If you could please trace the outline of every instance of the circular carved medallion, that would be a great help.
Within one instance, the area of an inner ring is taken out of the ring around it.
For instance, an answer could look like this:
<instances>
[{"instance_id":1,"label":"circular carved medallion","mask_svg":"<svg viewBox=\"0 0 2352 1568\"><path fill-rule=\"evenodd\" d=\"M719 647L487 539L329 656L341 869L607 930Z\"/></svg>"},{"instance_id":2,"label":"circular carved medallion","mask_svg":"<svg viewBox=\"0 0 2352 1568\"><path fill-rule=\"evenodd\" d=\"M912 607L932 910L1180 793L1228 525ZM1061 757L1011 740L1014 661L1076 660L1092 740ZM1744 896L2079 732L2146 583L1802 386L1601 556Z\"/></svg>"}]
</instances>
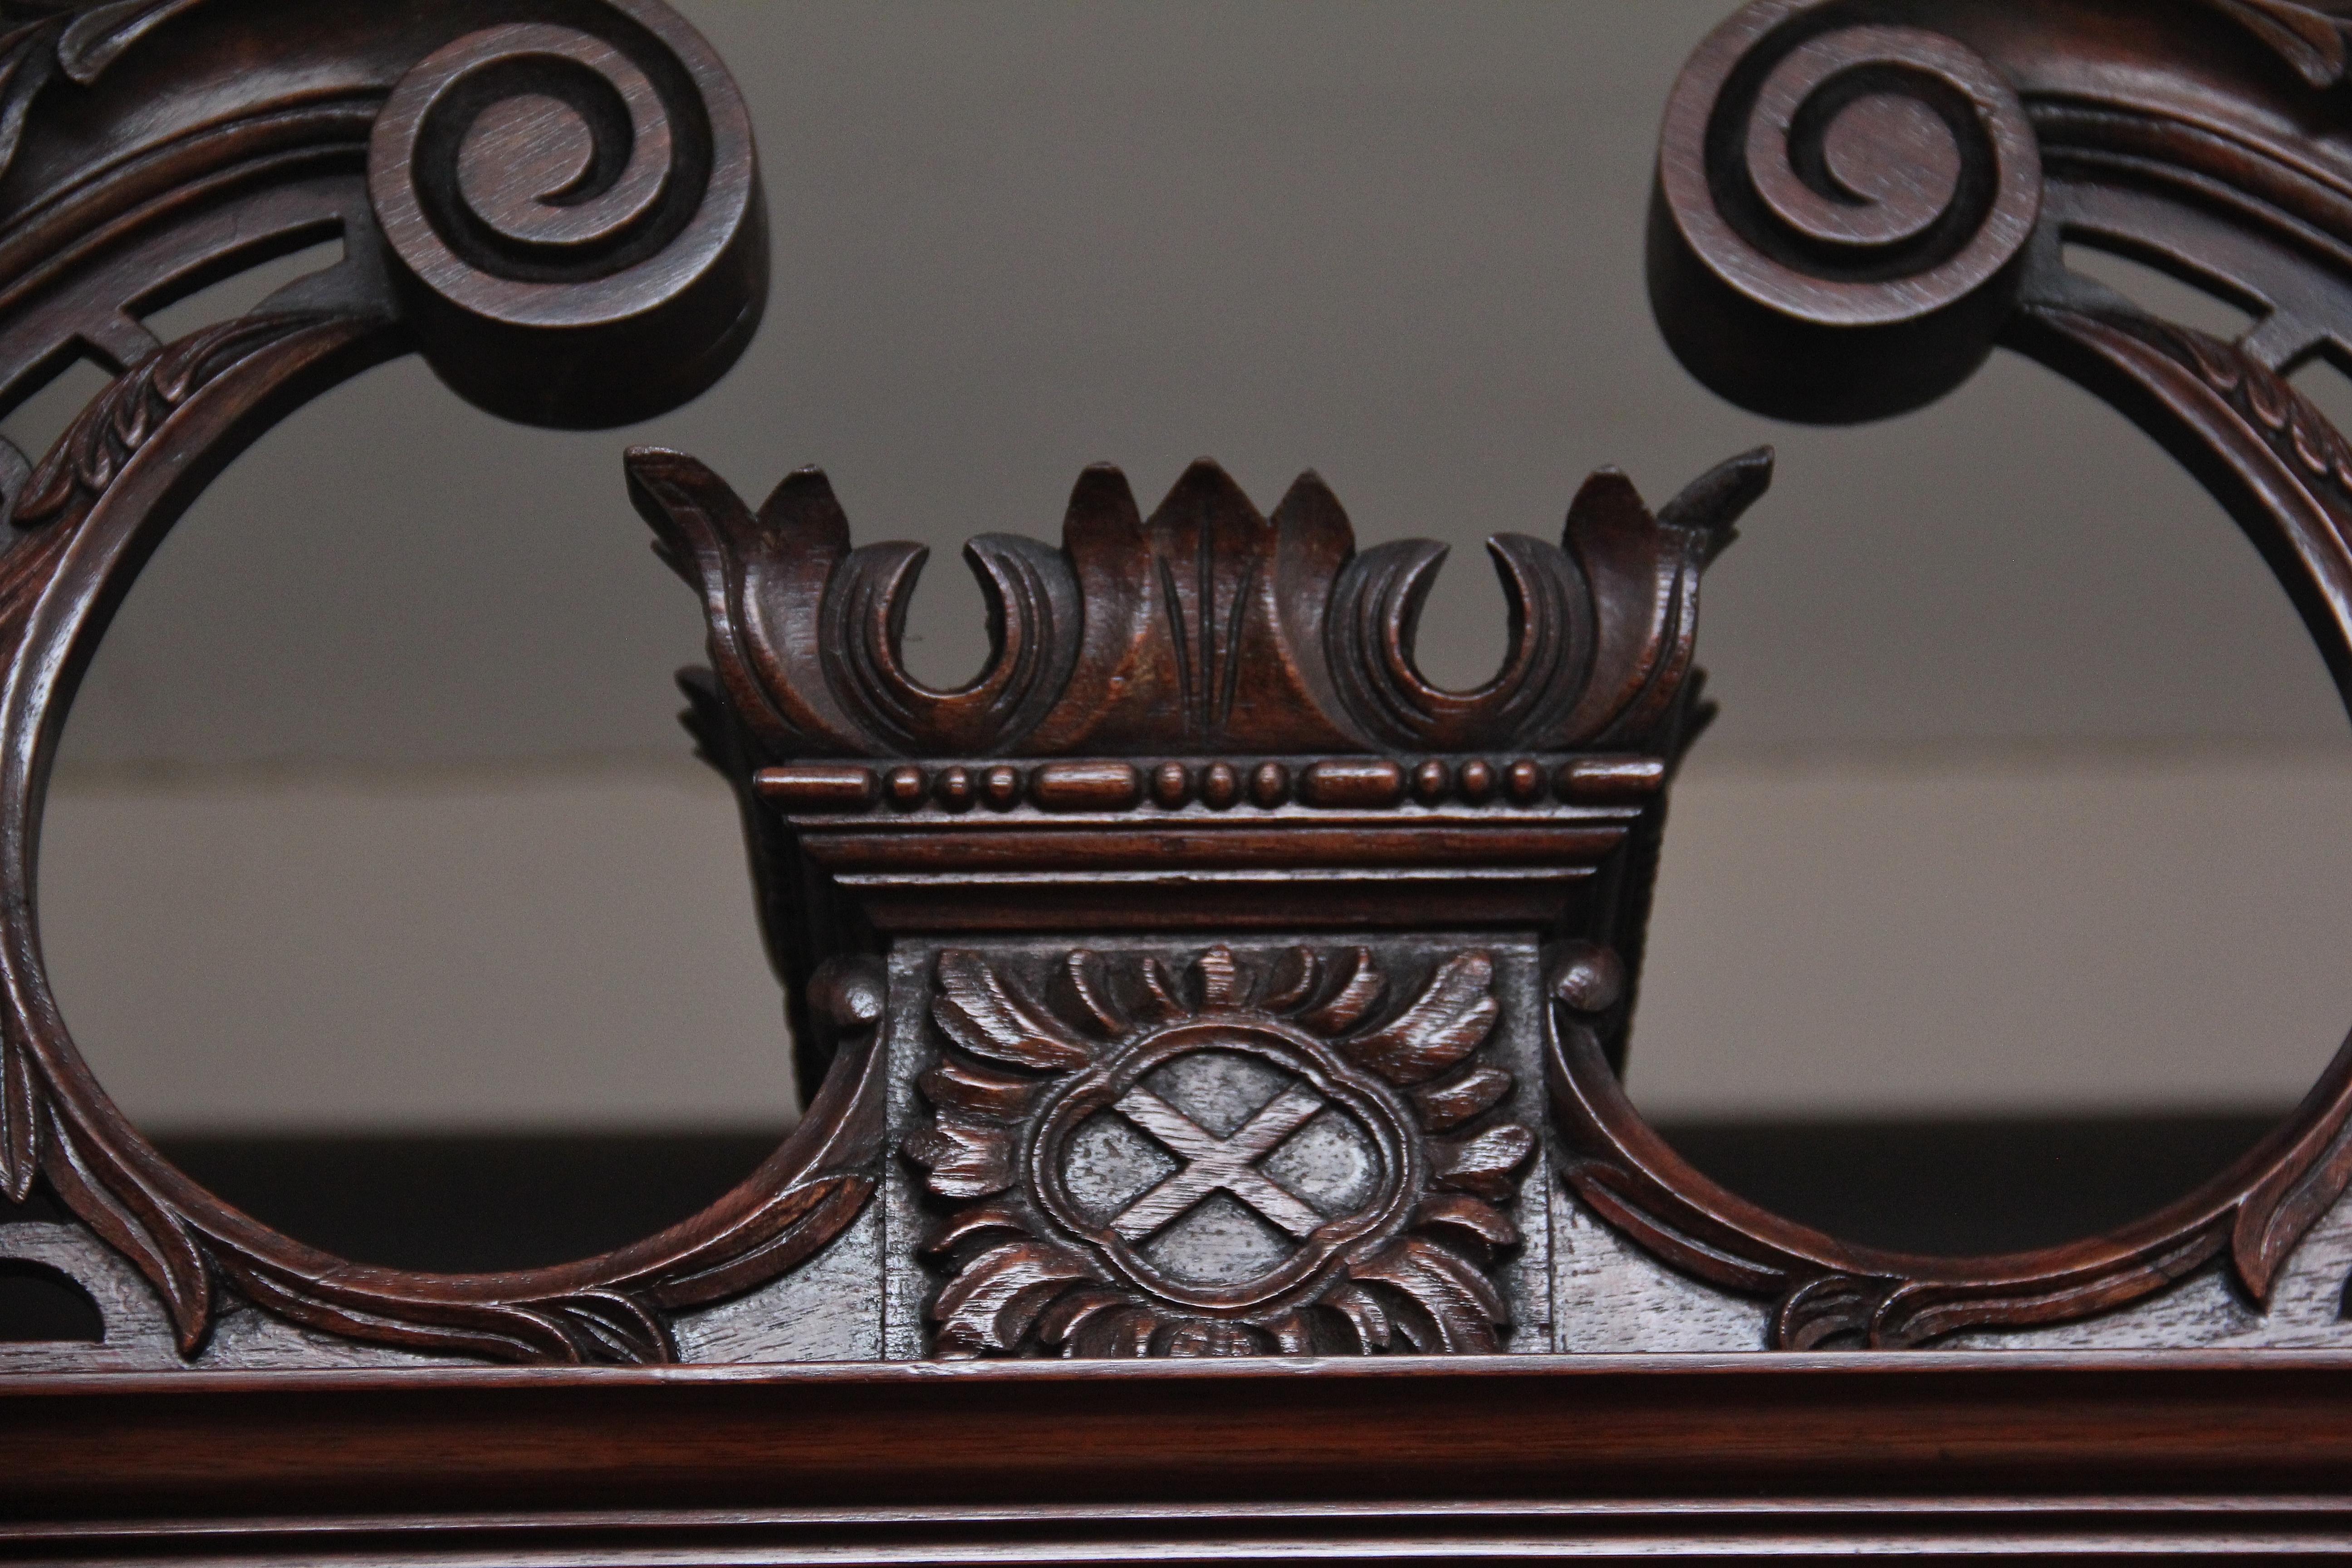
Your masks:
<instances>
[{"instance_id":1,"label":"circular carved medallion","mask_svg":"<svg viewBox=\"0 0 2352 1568\"><path fill-rule=\"evenodd\" d=\"M1313 1278L1339 1249L1394 1221L1415 1184L1416 1130L1395 1092L1301 1032L1264 1021L1186 1023L1145 1035L1118 1057L1082 1074L1045 1110L1027 1163L1045 1212L1139 1288L1188 1305L1218 1309L1259 1305Z\"/></svg>"},{"instance_id":2,"label":"circular carved medallion","mask_svg":"<svg viewBox=\"0 0 2352 1568\"><path fill-rule=\"evenodd\" d=\"M1509 1324L1486 1268L1519 1238L1505 1209L1534 1138L1498 1110L1512 1078L1480 1059L1498 1014L1487 953L1454 954L1400 1006L1384 1006L1389 982L1367 949L1330 956L1297 948L1255 963L1219 947L1199 956L1181 987L1153 955L1114 961L1083 950L1065 955L1041 1002L976 953L941 953L932 1016L948 1047L920 1084L936 1115L906 1146L935 1196L954 1204L929 1247L950 1275L931 1307L940 1355L1056 1353L1072 1356L1494 1351Z\"/></svg>"}]
</instances>

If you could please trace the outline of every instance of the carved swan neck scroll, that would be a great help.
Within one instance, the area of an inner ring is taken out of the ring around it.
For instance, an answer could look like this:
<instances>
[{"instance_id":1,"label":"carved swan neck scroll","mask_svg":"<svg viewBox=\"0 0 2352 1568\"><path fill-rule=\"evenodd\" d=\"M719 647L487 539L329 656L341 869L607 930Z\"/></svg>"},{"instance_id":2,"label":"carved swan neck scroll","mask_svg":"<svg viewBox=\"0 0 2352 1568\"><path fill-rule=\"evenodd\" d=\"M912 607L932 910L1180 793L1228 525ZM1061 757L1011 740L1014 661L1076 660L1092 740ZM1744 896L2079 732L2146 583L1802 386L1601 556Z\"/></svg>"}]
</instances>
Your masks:
<instances>
[{"instance_id":1,"label":"carved swan neck scroll","mask_svg":"<svg viewBox=\"0 0 2352 1568\"><path fill-rule=\"evenodd\" d=\"M994 632L989 667L962 689L933 690L908 675L901 646L919 549L857 547L822 475L795 474L755 511L690 458L635 452L628 482L668 562L705 597L713 669L688 681L698 738L741 792L764 921L813 1100L803 1124L759 1173L699 1216L604 1258L510 1275L440 1277L365 1267L307 1248L227 1206L169 1164L121 1114L79 1056L43 971L32 888L47 771L79 674L144 559L205 483L276 418L369 364L414 350L461 395L507 417L555 426L609 426L671 407L715 381L757 326L768 282L765 218L746 109L709 46L655 0L457 0L394 8L342 0L122 0L0 6L0 405L22 402L76 353L99 360L112 380L48 452L0 447L0 1196L54 1198L118 1259L125 1298L152 1291L163 1357L224 1366L223 1319L299 1326L307 1344L510 1361L650 1362L677 1356L681 1316L754 1292L827 1250L908 1177L916 1130L885 1112L913 1077L892 1032L925 1008L882 968L948 933L1010 975L1024 931L1166 933L1179 949L1108 948L1117 973L1206 977L1094 1017L1086 1094L1124 1073L1288 1074L1283 1110L1244 1139L1160 1078L1120 1083L1112 1101L1197 1151L1196 1194L1305 1247L1279 1289L1204 1285L1049 1182L1024 1214L1127 1305L1053 1342L1192 1354L1224 1348L1496 1349L1517 1315L1493 1281L1535 1277L1504 1206L1529 1173L1539 1080L1525 1021L1529 929L1612 942L1636 955L1664 783L1706 715L1693 657L1700 575L1769 480L1769 453L1736 458L1654 513L1621 474L1598 474L1576 498L1559 542L1508 535L1490 543L1512 623L1504 666L1475 691L1441 689L1414 663L1415 629L1444 552L1416 541L1358 551L1337 500L1309 475L1267 517L1213 465L1196 465L1148 519L1114 468L1081 477L1058 547L1004 536L971 543ZM252 313L163 343L145 317L220 277L340 236L343 261L283 289ZM1336 1177L1303 1198L1257 1170L1303 1136L1378 1168L1362 1194ZM930 1084L939 1138L1013 1100L971 1088L1003 1061ZM1398 936L1437 923L1473 932L1440 957ZM1497 973L1515 976L1514 1024L1496 1037ZM981 1266L953 1245L923 1268ZM1324 932L1254 948L1246 932Z\"/></svg>"},{"instance_id":2,"label":"carved swan neck scroll","mask_svg":"<svg viewBox=\"0 0 2352 1568\"><path fill-rule=\"evenodd\" d=\"M49 762L79 674L141 564L203 485L272 421L361 368L415 349L463 394L509 417L567 426L638 418L698 393L730 364L757 322L769 273L757 172L744 105L704 41L651 0L390 6L269 0L150 0L146 3L6 6L0 62L0 403L20 404L77 353L100 361L114 378L45 455L0 445L0 1194L20 1203L37 1186L122 1259L156 1300L167 1353L203 1363L225 1315L259 1310L335 1341L490 1360L627 1363L669 1359L677 1310L740 1293L811 1257L853 1220L873 1188L879 1135L878 986L872 965L847 961L828 973L809 1029L844 1060L805 1127L738 1189L698 1218L600 1259L509 1275L440 1277L361 1267L299 1245L222 1203L162 1159L108 1099L73 1046L44 972L34 910L35 852ZM162 343L144 317L218 278L339 236L342 263L288 286L251 314ZM135 1356L127 1341L93 1352L108 1366Z\"/></svg>"},{"instance_id":3,"label":"carved swan neck scroll","mask_svg":"<svg viewBox=\"0 0 2352 1568\"><path fill-rule=\"evenodd\" d=\"M895 1357L1440 1353L1575 1350L1583 1310L1549 1249L1574 1220L1754 1309L1759 1345L1900 1347L2105 1312L2202 1273L2256 1303L2352 1175L2352 1054L2338 1061L2288 1126L2198 1194L2113 1237L2012 1258L1916 1258L1845 1246L1744 1203L1690 1169L1644 1125L1618 1084L1672 773L1709 713L1694 658L1700 578L1770 479L1769 450L1732 459L1655 510L1614 470L1584 485L1559 538L1491 541L1510 616L1505 660L1475 690L1444 690L1417 668L1414 637L1444 551L1419 540L1358 548L1339 501L1311 474L1265 514L1213 464L1195 465L1147 517L1116 468L1081 475L1058 542L989 535L967 547L992 619L986 667L952 690L913 679L902 649L919 548L854 542L824 477L800 471L755 508L691 457L631 452L628 493L706 612L711 668L686 679L697 740L737 789L810 1109L761 1170L700 1215L619 1252L549 1270L446 1278L363 1267L301 1247L220 1202L163 1160L120 1114L77 1053L41 966L33 872L47 772L79 676L141 563L204 483L275 418L369 363L415 350L459 393L510 418L599 426L670 407L714 382L758 324L769 268L749 116L709 47L655 0L123 0L0 9L0 405L19 404L76 354L100 362L111 381L50 451L0 453L0 1196L54 1198L156 1310L168 1365L223 1365L222 1321L264 1319L312 1351L577 1363L674 1360L692 1315L820 1277ZM2183 458L2262 545L2342 680L2352 680L2352 447L2284 378L2315 353L2352 360L2352 157L2340 151L2348 26L2335 10L2285 0L1759 0L1700 49L1668 107L1649 258L1660 323L1692 371L1733 399L1781 416L1860 420L1917 406L1958 384L1999 345L2033 354L2126 411ZM2156 319L2064 266L2068 242L2122 249L2260 307L2261 323L2232 343ZM346 258L240 318L163 343L143 318L215 279L336 235Z\"/></svg>"},{"instance_id":4,"label":"carved swan neck scroll","mask_svg":"<svg viewBox=\"0 0 2352 1568\"><path fill-rule=\"evenodd\" d=\"M2347 694L2352 688L2352 446L2283 377L2313 355L2352 353L2352 165L2335 136L2352 110L2342 92L2352 19L2307 0L2042 0L2027 5L1763 0L1738 12L1700 48L1675 89L1665 122L1649 258L1659 323L1687 366L1728 397L1779 416L1843 422L1901 413L1950 391L2000 345L2037 357L2136 419L2214 492L2265 554ZM1604 1040L1617 1021L1578 1006L1565 978L1553 1021L1552 1082L1574 1189L1648 1249L1717 1286L1770 1300L1774 1344L1908 1347L1963 1330L2082 1319L2220 1268L2247 1300L2266 1303L2289 1253L2352 1179L2352 1045L2285 1124L2232 1168L2173 1206L2111 1237L2006 1259L1908 1258L1848 1247L1746 1205L1687 1166L1643 1125L1608 1070ZM2235 343L2163 321L2065 265L2069 243L2115 249L2257 309L2261 320Z\"/></svg>"}]
</instances>

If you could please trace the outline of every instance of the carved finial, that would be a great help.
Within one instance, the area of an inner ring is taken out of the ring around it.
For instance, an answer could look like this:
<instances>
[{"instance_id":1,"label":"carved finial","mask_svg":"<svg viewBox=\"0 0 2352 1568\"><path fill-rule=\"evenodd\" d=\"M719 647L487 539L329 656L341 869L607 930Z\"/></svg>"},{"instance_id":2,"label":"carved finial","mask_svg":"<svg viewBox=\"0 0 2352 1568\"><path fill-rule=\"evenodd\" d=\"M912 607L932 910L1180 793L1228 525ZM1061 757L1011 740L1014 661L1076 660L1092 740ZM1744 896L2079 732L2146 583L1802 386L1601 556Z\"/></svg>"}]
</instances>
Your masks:
<instances>
[{"instance_id":1,"label":"carved finial","mask_svg":"<svg viewBox=\"0 0 2352 1568\"><path fill-rule=\"evenodd\" d=\"M703 592L719 686L773 761L822 756L1292 755L1319 752L1671 749L1686 693L1700 572L1730 541L1733 523L1769 484L1771 452L1761 448L1714 470L1654 517L1623 476L1604 470L1578 496L1561 545L1512 534L1489 541L1509 608L1508 650L1501 670L1475 691L1451 692L1426 680L1413 660L1419 616L1445 551L1429 541L1395 542L1358 554L1344 510L1318 476L1304 475L1268 519L1214 463L1195 462L1146 521L1117 468L1090 468L1073 490L1061 552L1016 536L984 536L966 552L989 601L992 651L984 672L959 690L933 691L908 677L899 653L912 586L926 552L905 543L852 549L833 493L812 470L786 482L756 518L719 478L683 455L647 447L629 455L632 491L672 566ZM1290 797L1291 779L1260 770L1250 774L1251 798L1269 806ZM1189 773L1166 786L1189 800Z\"/></svg>"}]
</instances>

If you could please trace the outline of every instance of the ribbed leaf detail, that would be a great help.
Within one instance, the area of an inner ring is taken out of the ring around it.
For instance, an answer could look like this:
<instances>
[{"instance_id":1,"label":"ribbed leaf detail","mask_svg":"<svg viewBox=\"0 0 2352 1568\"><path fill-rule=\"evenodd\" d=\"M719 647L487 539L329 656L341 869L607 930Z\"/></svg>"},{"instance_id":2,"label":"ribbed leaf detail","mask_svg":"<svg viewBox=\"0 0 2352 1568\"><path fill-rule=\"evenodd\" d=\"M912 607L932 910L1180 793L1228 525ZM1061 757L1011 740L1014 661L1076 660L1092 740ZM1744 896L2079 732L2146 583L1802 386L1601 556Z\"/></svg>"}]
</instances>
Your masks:
<instances>
[{"instance_id":1,"label":"ribbed leaf detail","mask_svg":"<svg viewBox=\"0 0 2352 1568\"><path fill-rule=\"evenodd\" d=\"M1454 1067L1484 1043L1499 1013L1491 993L1495 965L1484 952L1457 955L1442 967L1413 1003L1384 1026L1346 1043L1343 1048L1359 1062L1398 1084L1426 1082Z\"/></svg>"},{"instance_id":2,"label":"ribbed leaf detail","mask_svg":"<svg viewBox=\"0 0 2352 1568\"><path fill-rule=\"evenodd\" d=\"M957 1045L977 1056L1010 1065L1041 1070L1068 1070L1087 1066L1093 1055L1087 1044L1051 1015L1019 999L979 954L952 949L939 955L937 973L941 994L932 1007L935 1022Z\"/></svg>"}]
</instances>

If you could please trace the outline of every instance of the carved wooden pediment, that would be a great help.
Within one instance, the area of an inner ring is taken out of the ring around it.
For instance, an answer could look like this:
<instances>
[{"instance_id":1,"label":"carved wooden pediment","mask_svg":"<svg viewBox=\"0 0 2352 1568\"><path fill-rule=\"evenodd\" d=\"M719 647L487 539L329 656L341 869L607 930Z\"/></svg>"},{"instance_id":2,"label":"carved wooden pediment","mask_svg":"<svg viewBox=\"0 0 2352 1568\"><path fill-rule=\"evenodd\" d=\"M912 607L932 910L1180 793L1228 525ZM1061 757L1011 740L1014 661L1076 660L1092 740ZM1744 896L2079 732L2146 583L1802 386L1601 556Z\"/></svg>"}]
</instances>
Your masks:
<instances>
[{"instance_id":1,"label":"carved wooden pediment","mask_svg":"<svg viewBox=\"0 0 2352 1568\"><path fill-rule=\"evenodd\" d=\"M1559 545L1516 534L1488 541L1508 608L1507 650L1500 671L1474 692L1451 692L1429 683L1413 662L1414 633L1445 549L1428 541L1401 541L1360 552L1341 505L1316 474L1303 475L1268 518L1212 462L1194 463L1146 521L1118 468L1090 468L1074 489L1058 552L1019 535L982 535L965 548L988 605L993 649L981 676L959 690L931 690L905 673L901 647L910 595L929 552L909 543L851 547L848 521L820 471L793 474L755 512L706 467L676 452L639 448L629 456L632 495L659 536L665 559L704 595L719 689L764 755L773 758L1156 757L1498 752L1677 753L1688 721L1699 576L1770 479L1769 449L1726 463L1654 515L1628 479L1606 469L1579 491ZM1144 795L1139 774L1129 800L1104 783L1097 796L1130 805ZM1403 780L1391 792L1358 788L1385 805L1404 800ZM1076 786L1041 797L1087 798Z\"/></svg>"},{"instance_id":2,"label":"carved wooden pediment","mask_svg":"<svg viewBox=\"0 0 2352 1568\"><path fill-rule=\"evenodd\" d=\"M121 1112L77 1049L43 966L33 870L47 774L77 681L138 569L203 485L277 418L361 369L415 351L459 394L512 419L598 427L672 407L714 383L750 341L766 295L768 224L745 106L709 46L656 0L120 0L0 5L0 405L20 404L78 354L110 379L48 451L0 451L0 1197L47 1207L0 1224L0 1265L73 1280L106 1318L101 1344L0 1346L0 1543L21 1556L584 1557L1268 1555L1344 1544L1365 1554L2188 1543L2345 1544L2336 1489L2352 1439L2341 1302L2352 1152L2352 1053L2267 1141L2194 1194L2111 1235L2007 1258L1913 1258L1821 1235L1722 1189L1651 1130L1622 1087L1670 784L1709 714L1696 659L1700 578L1771 478L1769 448L1727 461L1655 511L1612 469L1576 494L1559 538L1490 541L1509 615L1502 667L1475 691L1441 689L1415 663L1416 632L1444 551L1423 540L1359 547L1337 497L1308 473L1267 513L1202 461L1147 516L1115 468L1079 476L1058 542L989 534L966 547L991 616L986 667L955 690L917 681L903 651L921 548L859 544L822 472L795 472L756 509L692 457L630 451L627 492L706 612L710 667L684 678L701 752L735 786L807 1109L770 1160L705 1213L604 1257L507 1274L421 1274L331 1257L259 1224L176 1169ZM2003 347L2032 355L2127 414L2179 456L2262 547L2341 682L2352 677L2352 446L2286 378L2315 355L2352 358L2352 181L2344 12L2289 0L1756 0L1702 45L1665 107L1649 269L1662 330L1692 373L1735 402L1780 417L1863 421L1932 402ZM2259 310L2233 342L2162 320L2066 264L2082 244L2137 256ZM334 235L345 258L235 319L165 343L142 322L153 306Z\"/></svg>"}]
</instances>

